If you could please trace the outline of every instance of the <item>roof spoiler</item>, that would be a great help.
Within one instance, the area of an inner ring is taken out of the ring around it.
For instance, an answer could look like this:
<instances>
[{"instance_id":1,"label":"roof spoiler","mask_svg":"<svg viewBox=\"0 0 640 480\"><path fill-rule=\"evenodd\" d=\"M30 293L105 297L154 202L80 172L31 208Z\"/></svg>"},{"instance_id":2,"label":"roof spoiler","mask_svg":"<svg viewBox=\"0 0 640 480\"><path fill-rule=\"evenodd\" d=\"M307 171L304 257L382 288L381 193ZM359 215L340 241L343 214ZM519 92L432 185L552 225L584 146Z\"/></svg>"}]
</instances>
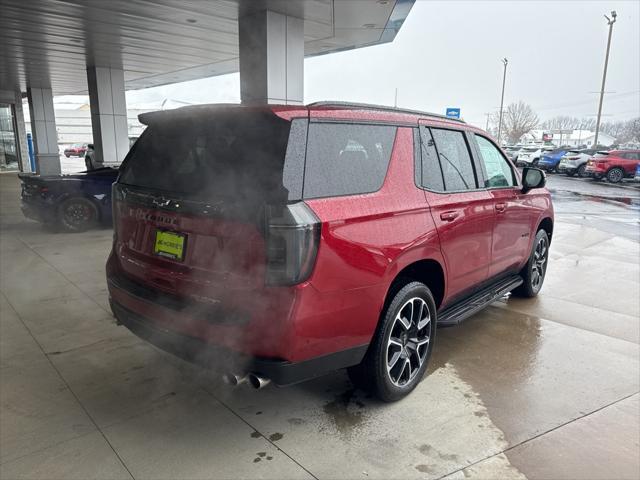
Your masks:
<instances>
[{"instance_id":1,"label":"roof spoiler","mask_svg":"<svg viewBox=\"0 0 640 480\"><path fill-rule=\"evenodd\" d=\"M233 108L248 108L244 105L235 103L221 103L219 104L215 104L193 105L181 107L176 109L152 111L139 114L138 117L139 122L145 125L170 119L175 120L179 118L188 118L194 115L201 115L208 112L212 113L216 111Z\"/></svg>"}]
</instances>

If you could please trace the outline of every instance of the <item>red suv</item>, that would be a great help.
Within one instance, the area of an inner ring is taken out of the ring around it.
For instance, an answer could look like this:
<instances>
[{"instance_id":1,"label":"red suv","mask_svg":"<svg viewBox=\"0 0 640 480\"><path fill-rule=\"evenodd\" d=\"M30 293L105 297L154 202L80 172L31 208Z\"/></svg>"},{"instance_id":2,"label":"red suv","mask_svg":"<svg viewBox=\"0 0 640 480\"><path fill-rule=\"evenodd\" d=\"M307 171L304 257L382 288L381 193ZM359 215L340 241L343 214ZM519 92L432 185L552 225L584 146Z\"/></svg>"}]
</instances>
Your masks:
<instances>
[{"instance_id":1,"label":"red suv","mask_svg":"<svg viewBox=\"0 0 640 480\"><path fill-rule=\"evenodd\" d=\"M508 292L536 296L544 280L553 225L553 210L543 171L525 167L522 177L488 134L461 121L425 113L358 104L318 103L307 106L199 106L142 114L139 120L148 126L123 163L114 190L114 244L107 266L110 301L117 320L142 338L185 359L221 370L232 383L248 381L257 388L269 382L285 386L347 366L355 384L366 387L388 402L408 394L423 377L434 343L437 325L455 325Z\"/></svg>"},{"instance_id":2,"label":"red suv","mask_svg":"<svg viewBox=\"0 0 640 480\"><path fill-rule=\"evenodd\" d=\"M85 144L73 144L65 149L64 151L64 155L68 158L71 156L75 156L82 157L86 154L87 150L87 145Z\"/></svg>"},{"instance_id":3,"label":"red suv","mask_svg":"<svg viewBox=\"0 0 640 480\"><path fill-rule=\"evenodd\" d=\"M586 163L585 174L595 179L600 179L605 178L612 183L619 183L626 177L630 178L634 177L637 165L640 164L640 150L613 150L606 152L600 151Z\"/></svg>"}]
</instances>

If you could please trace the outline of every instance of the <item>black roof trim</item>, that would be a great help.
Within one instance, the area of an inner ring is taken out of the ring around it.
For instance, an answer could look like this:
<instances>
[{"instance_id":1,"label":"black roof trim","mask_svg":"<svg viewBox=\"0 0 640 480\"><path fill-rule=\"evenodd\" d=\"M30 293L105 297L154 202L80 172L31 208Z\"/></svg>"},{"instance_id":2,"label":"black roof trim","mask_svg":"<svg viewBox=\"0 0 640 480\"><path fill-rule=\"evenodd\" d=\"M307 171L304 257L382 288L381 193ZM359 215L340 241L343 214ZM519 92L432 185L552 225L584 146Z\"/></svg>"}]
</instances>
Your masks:
<instances>
[{"instance_id":1,"label":"black roof trim","mask_svg":"<svg viewBox=\"0 0 640 480\"><path fill-rule=\"evenodd\" d=\"M448 120L461 123L466 123L465 120L448 117L444 115L421 111L401 108L380 105L361 103L356 103L340 101L318 101L306 105L306 107L320 107L324 106L342 108L353 108L365 110L375 110L389 112L414 114Z\"/></svg>"}]
</instances>

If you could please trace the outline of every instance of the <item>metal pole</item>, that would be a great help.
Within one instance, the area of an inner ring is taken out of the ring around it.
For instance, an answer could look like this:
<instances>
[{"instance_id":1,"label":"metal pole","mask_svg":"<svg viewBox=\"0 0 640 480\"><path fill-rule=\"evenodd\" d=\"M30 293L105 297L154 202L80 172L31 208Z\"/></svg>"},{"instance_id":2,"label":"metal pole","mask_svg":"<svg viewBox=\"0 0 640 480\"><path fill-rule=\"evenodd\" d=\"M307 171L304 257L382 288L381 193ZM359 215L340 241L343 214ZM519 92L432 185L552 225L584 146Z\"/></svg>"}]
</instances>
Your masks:
<instances>
[{"instance_id":1,"label":"metal pole","mask_svg":"<svg viewBox=\"0 0 640 480\"><path fill-rule=\"evenodd\" d=\"M504 93L505 89L506 76L506 72L508 61L506 57L502 61L504 65L503 81L502 85L502 89L499 120L498 135L497 139L500 144L501 142L501 132L502 128L503 110Z\"/></svg>"},{"instance_id":2,"label":"metal pole","mask_svg":"<svg viewBox=\"0 0 640 480\"><path fill-rule=\"evenodd\" d=\"M598 144L598 138L600 126L604 93L605 89L606 77L607 72L609 55L610 51L610 47L612 35L613 24L615 23L617 15L615 11L611 11L611 20L608 16L604 15L607 20L609 26L609 30L604 67L602 83L600 94L598 111L595 135L594 142L594 146Z\"/></svg>"}]
</instances>

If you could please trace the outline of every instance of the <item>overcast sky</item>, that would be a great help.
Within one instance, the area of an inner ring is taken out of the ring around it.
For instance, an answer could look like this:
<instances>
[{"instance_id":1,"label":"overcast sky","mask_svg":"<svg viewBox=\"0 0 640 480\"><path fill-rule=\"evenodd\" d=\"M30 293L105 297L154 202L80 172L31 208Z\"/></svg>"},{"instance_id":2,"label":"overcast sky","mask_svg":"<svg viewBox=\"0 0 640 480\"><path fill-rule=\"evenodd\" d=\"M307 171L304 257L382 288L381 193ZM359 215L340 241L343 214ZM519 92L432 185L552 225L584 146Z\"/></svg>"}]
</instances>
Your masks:
<instances>
[{"instance_id":1,"label":"overcast sky","mask_svg":"<svg viewBox=\"0 0 640 480\"><path fill-rule=\"evenodd\" d=\"M460 107L464 118L469 122L484 127L486 113L499 109L502 74L501 58L508 57L505 103L521 100L531 104L542 120L558 115L595 116L600 87L608 29L604 15L615 9L619 16L614 28L606 90L612 92L605 97L603 120L618 120L640 116L640 2L636 0L610 2L604 1L439 1L418 0L393 43L305 59L305 103L325 99L354 101L393 105L395 87L398 87L398 106L444 113L445 107ZM127 93L128 104L153 103L159 105L165 98L193 103L239 102L239 76L233 74Z\"/></svg>"}]
</instances>

